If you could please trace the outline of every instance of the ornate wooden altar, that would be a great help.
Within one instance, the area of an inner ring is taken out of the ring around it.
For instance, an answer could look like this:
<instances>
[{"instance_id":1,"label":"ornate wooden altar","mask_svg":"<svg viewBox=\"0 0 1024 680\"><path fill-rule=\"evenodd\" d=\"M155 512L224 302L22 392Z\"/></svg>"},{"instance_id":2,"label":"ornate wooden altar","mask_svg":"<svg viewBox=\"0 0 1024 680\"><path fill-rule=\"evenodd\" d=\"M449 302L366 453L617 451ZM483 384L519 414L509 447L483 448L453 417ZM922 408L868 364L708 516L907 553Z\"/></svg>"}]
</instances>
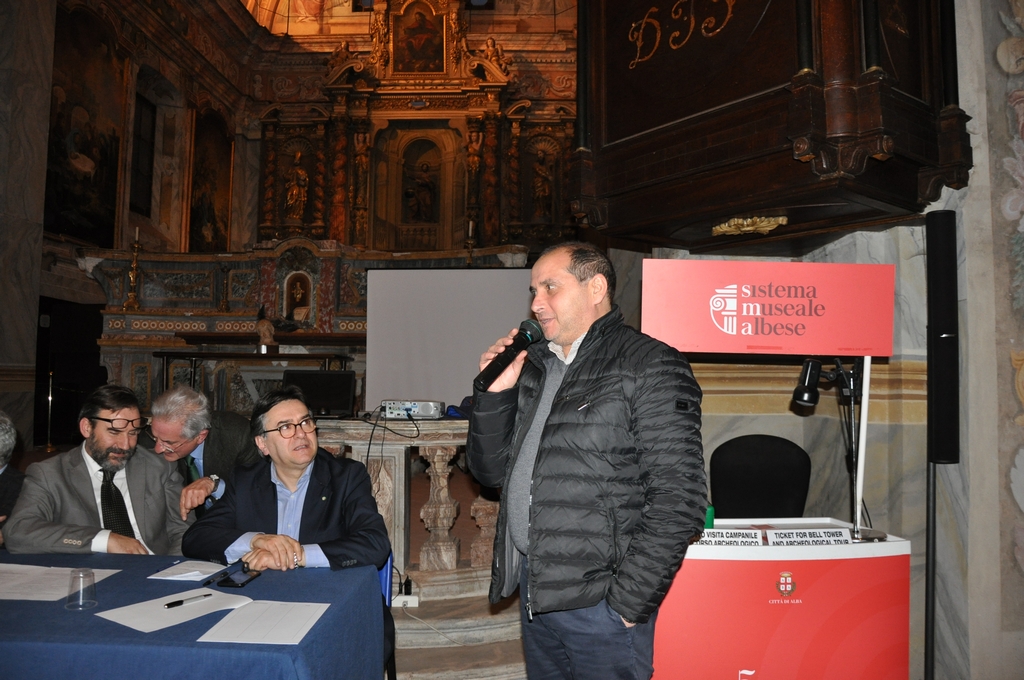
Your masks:
<instances>
[{"instance_id":1,"label":"ornate wooden altar","mask_svg":"<svg viewBox=\"0 0 1024 680\"><path fill-rule=\"evenodd\" d=\"M107 295L107 306L103 311L103 334L99 342L109 380L132 387L146 410L154 397L164 389L164 365L153 353L183 350L190 342L200 345L204 353L236 353L233 358L218 357L194 365L186 355L168 364L168 384L193 384L211 396L214 407L247 414L263 391L280 381L284 362L298 362L315 367L321 362L305 358L308 354L351 356L358 376L365 368L367 268L498 267L525 266L527 250L523 245L462 250L395 253L358 249L327 240L318 242L297 236L281 241L261 244L249 252L224 254L128 253L108 250L85 251L85 262ZM256 328L259 313L278 326L277 340L282 343L281 353L272 360L265 357L247 361L238 357L237 353L255 353L258 340Z\"/></svg>"},{"instance_id":2,"label":"ornate wooden altar","mask_svg":"<svg viewBox=\"0 0 1024 680\"><path fill-rule=\"evenodd\" d=\"M542 64L550 86L533 71L517 75L511 44L502 45L492 36L471 45L468 18L463 3L446 0L374 3L370 23L370 51L356 51L347 39L336 45L316 88L283 92L261 112L263 156L259 240L278 239L294 235L332 239L355 247L397 251L439 250L525 242L535 247L567 239L576 233L565 190L575 115L570 58L558 54L572 48L561 33L541 44L518 38L516 48L555 53Z\"/></svg>"}]
</instances>

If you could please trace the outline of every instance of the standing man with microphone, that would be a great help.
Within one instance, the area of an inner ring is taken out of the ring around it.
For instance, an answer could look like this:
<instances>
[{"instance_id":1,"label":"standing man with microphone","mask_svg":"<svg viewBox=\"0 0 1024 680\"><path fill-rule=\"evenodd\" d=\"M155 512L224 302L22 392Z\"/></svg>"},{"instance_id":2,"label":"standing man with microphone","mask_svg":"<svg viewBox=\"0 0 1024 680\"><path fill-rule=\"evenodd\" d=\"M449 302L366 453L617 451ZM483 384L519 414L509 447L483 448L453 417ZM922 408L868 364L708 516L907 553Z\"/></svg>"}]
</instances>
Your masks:
<instances>
[{"instance_id":1,"label":"standing man with microphone","mask_svg":"<svg viewBox=\"0 0 1024 680\"><path fill-rule=\"evenodd\" d=\"M658 608L680 566L690 539L704 528L706 485L700 433L700 389L685 358L676 350L625 325L620 310L612 304L616 277L609 259L591 244L572 242L548 248L533 267L531 281L532 309L548 342L515 348L511 363L506 351L526 329L501 338L482 355L467 447L470 469L482 484L503 488L495 542L490 599L494 603L520 589L523 643L530 680L614 678L647 679L652 675L654 629ZM498 376L483 375L494 361L509 364Z\"/></svg>"}]
</instances>

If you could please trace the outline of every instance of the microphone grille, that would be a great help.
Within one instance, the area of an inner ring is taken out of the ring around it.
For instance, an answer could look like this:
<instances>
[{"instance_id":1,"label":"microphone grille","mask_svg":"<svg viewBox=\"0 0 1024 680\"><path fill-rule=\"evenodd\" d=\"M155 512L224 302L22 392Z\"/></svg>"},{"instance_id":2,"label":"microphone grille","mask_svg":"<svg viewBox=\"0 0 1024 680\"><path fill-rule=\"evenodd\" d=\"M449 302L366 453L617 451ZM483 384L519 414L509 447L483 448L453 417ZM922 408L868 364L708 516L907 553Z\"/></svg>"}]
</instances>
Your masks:
<instances>
[{"instance_id":1,"label":"microphone grille","mask_svg":"<svg viewBox=\"0 0 1024 680\"><path fill-rule=\"evenodd\" d=\"M525 319L520 325L519 330L530 338L531 343L535 343L543 339L543 330L537 321L533 319Z\"/></svg>"}]
</instances>

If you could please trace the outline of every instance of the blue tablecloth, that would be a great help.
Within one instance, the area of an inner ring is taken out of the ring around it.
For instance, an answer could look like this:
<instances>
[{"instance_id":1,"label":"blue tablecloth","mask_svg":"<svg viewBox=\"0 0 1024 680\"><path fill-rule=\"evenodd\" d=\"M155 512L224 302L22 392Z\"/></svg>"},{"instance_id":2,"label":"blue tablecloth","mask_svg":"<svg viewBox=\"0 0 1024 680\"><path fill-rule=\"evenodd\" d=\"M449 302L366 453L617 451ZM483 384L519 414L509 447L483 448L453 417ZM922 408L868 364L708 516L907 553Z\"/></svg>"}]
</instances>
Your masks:
<instances>
[{"instance_id":1,"label":"blue tablecloth","mask_svg":"<svg viewBox=\"0 0 1024 680\"><path fill-rule=\"evenodd\" d=\"M123 570L96 584L98 607L82 612L64 610L64 601L50 602L0 600L0 676L6 680L86 678L127 680L168 678L283 679L351 678L361 680L382 678L383 670L382 604L377 571L370 566L333 572L327 569L300 569L287 572L267 571L243 588L224 591L258 600L329 603L330 607L298 645L273 645L198 643L197 639L230 612L220 611L152 633L142 633L100 617L95 613L200 587L202 583L146 579L181 558L160 556L78 555L12 555L0 549L0 561L31 565Z\"/></svg>"}]
</instances>

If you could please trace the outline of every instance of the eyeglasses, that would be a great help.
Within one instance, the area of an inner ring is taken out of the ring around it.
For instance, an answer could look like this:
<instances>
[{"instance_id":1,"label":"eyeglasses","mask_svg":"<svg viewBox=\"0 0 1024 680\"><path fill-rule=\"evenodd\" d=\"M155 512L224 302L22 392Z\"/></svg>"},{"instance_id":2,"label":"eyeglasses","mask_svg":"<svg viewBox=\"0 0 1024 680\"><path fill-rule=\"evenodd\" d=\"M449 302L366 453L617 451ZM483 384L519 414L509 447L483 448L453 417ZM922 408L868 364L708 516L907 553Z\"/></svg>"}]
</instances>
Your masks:
<instances>
[{"instance_id":1,"label":"eyeglasses","mask_svg":"<svg viewBox=\"0 0 1024 680\"><path fill-rule=\"evenodd\" d=\"M304 433L313 433L317 428L316 421L311 417L307 417L297 424L290 423L286 423L276 428L271 428L260 433L263 435L276 431L280 434L282 438L288 439L294 437L297 432L297 428L301 428Z\"/></svg>"},{"instance_id":2,"label":"eyeglasses","mask_svg":"<svg viewBox=\"0 0 1024 680\"><path fill-rule=\"evenodd\" d=\"M110 431L115 434L119 434L121 431L128 430L130 435L137 436L147 425L147 418L143 417L131 420L120 418L111 419L94 416L89 419L106 422L110 424Z\"/></svg>"},{"instance_id":3,"label":"eyeglasses","mask_svg":"<svg viewBox=\"0 0 1024 680\"><path fill-rule=\"evenodd\" d=\"M179 442L171 442L158 438L153 431L152 426L146 427L146 432L154 441L154 446L160 446L172 453L176 453L178 449L197 438L202 433L198 433L194 436Z\"/></svg>"}]
</instances>

